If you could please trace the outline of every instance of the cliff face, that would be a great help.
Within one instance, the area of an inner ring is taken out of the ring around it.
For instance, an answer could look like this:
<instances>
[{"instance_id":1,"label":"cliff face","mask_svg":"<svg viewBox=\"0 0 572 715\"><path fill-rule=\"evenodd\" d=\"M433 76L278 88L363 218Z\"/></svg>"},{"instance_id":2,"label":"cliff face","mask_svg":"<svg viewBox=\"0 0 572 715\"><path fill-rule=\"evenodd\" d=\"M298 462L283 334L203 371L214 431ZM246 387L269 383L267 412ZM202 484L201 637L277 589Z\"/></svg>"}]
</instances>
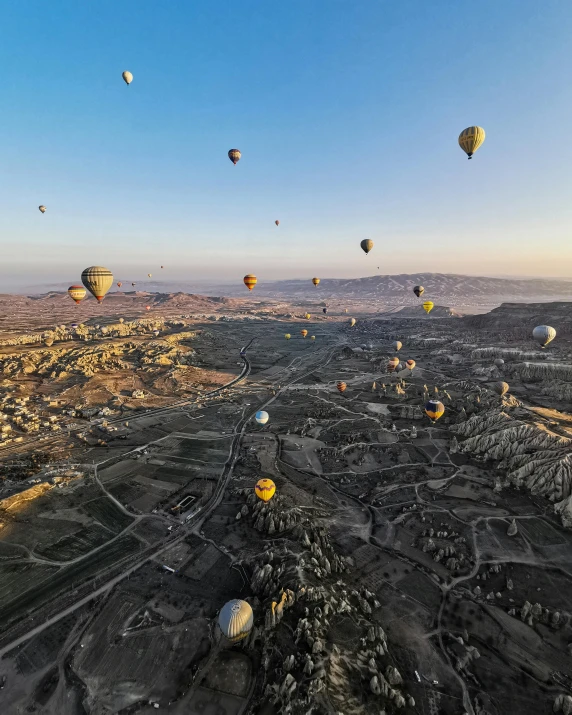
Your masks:
<instances>
[{"instance_id":1,"label":"cliff face","mask_svg":"<svg viewBox=\"0 0 572 715\"><path fill-rule=\"evenodd\" d=\"M458 446L461 452L476 454L499 462L498 467L506 470L506 480L516 486L528 488L533 494L539 494L554 502L558 502L557 510L562 516L564 525L568 526L569 499L572 495L572 440L554 433L542 423L528 423L514 418L501 408L491 412L475 414L465 421L451 428L458 436L467 438Z\"/></svg>"},{"instance_id":2,"label":"cliff face","mask_svg":"<svg viewBox=\"0 0 572 715\"><path fill-rule=\"evenodd\" d=\"M505 303L485 314L463 317L462 326L471 329L501 331L514 331L515 337L522 336L528 337L535 326L545 324L556 326L559 335L572 335L572 302L558 302L536 303Z\"/></svg>"}]
</instances>

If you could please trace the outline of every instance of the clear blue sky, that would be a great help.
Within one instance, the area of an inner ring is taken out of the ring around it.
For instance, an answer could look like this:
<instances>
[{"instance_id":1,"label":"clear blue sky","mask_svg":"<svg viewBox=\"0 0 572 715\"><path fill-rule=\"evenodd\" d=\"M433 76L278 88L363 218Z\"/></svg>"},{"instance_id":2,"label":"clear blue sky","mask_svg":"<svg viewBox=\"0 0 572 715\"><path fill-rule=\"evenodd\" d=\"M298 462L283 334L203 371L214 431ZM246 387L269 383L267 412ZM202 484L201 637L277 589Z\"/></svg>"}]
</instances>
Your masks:
<instances>
[{"instance_id":1,"label":"clear blue sky","mask_svg":"<svg viewBox=\"0 0 572 715\"><path fill-rule=\"evenodd\" d=\"M567 0L291 0L54 1L7 3L0 16L0 239L3 257L0 266L0 291L37 282L76 281L85 265L104 264L119 278L138 279L166 264L165 277L239 279L248 271L267 279L310 276L337 277L419 271L572 276L572 81L572 3ZM487 140L470 163L457 145L458 132L474 123L486 128ZM357 245L363 237L375 240L375 250L366 258ZM242 150L242 161L234 167L226 156L233 146ZM135 79L128 88L121 79L122 70L131 70Z\"/></svg>"}]
</instances>

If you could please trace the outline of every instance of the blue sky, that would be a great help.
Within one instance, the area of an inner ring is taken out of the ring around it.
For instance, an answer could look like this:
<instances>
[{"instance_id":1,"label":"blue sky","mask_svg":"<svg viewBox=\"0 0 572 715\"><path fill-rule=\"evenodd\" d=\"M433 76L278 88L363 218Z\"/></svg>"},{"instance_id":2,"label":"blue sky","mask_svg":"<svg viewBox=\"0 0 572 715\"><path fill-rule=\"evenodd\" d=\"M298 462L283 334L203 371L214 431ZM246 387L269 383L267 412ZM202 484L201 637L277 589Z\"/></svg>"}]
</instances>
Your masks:
<instances>
[{"instance_id":1,"label":"blue sky","mask_svg":"<svg viewBox=\"0 0 572 715\"><path fill-rule=\"evenodd\" d=\"M572 145L568 138L572 113L572 3L561 0L457 0L323 0L99 1L95 3L53 1L12 3L3 9L0 24L0 227L2 291L36 283L75 282L86 265L103 264L124 280L139 280L165 263L165 278L239 280L249 271L262 279L319 275L326 278L380 273L430 271L572 277ZM486 128L486 143L469 163L457 144L458 132L474 123ZM367 258L358 247L362 238L374 239L375 249ZM243 159L234 167L226 156L229 148L240 147ZM134 81L128 88L121 79L123 69L133 72Z\"/></svg>"}]
</instances>

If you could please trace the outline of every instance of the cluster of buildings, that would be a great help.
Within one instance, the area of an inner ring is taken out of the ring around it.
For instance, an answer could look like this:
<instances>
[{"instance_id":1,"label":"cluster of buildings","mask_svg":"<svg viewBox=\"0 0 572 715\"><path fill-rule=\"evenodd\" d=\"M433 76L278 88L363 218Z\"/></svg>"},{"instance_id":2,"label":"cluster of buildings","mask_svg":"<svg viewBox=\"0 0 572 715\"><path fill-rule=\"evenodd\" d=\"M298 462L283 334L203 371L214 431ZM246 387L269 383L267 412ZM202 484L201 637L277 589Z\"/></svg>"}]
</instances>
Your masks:
<instances>
[{"instance_id":1,"label":"cluster of buildings","mask_svg":"<svg viewBox=\"0 0 572 715\"><path fill-rule=\"evenodd\" d=\"M56 406L50 398L43 396L38 396L31 398L27 396L15 396L8 393L0 397L0 442L4 444L21 441L23 437L19 432L32 433L47 430L54 432L61 430L61 416L46 413L48 407Z\"/></svg>"}]
</instances>

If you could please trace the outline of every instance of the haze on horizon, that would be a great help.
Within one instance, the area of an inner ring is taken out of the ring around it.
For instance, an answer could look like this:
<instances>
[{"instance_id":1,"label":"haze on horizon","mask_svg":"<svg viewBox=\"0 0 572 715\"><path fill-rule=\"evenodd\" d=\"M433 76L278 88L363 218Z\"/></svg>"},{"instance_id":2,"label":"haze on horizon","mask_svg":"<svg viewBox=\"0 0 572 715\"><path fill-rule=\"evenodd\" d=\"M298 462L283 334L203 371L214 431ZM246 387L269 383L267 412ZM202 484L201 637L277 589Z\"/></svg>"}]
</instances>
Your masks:
<instances>
[{"instance_id":1,"label":"haze on horizon","mask_svg":"<svg viewBox=\"0 0 572 715\"><path fill-rule=\"evenodd\" d=\"M50 5L14 6L5 14L0 56L3 69L0 191L1 293L27 286L76 282L85 266L102 263L124 279L143 280L149 271L162 280L240 281L246 272L255 272L261 281L317 275L330 278L418 272L469 273L473 275L569 277L572 254L571 146L566 142L572 99L568 75L571 57L572 6L556 1L483 0L480 4L412 1L407 4L292 0L283 4L230 0L194 6L180 0L164 5L133 2L75 5L58 0ZM457 144L458 132L474 123L486 128L487 140L469 164ZM358 247L361 238L373 238L376 247L367 258ZM242 161L234 167L225 155L232 146L242 150ZM135 76L129 88L121 80L123 69Z\"/></svg>"}]
</instances>

